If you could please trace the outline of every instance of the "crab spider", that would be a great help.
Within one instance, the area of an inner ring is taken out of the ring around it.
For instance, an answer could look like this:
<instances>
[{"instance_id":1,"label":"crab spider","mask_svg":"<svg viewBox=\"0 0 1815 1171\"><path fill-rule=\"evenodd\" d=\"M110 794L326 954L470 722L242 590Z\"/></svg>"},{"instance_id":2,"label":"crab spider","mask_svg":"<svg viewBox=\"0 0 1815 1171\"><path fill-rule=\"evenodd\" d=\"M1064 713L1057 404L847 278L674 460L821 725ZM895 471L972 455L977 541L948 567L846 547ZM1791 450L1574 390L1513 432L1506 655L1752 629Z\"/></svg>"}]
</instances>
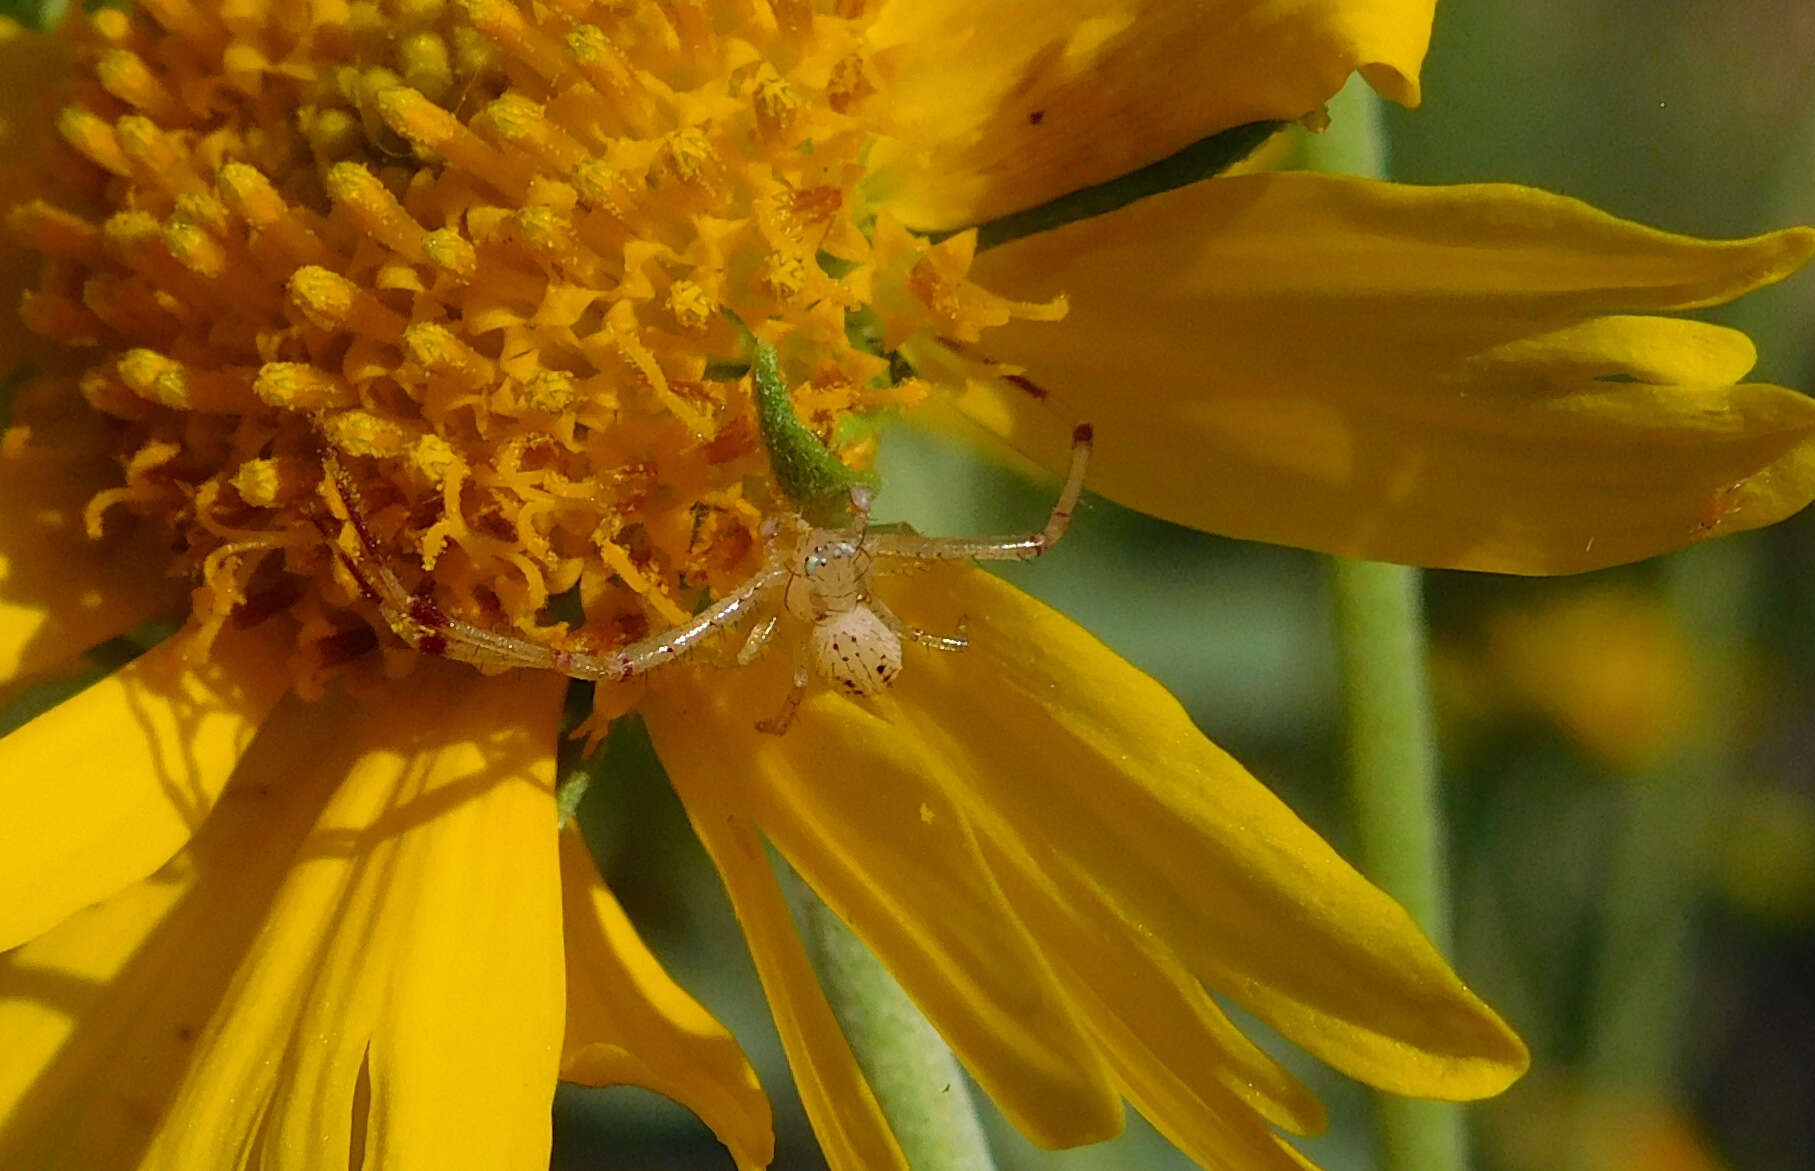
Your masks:
<instances>
[{"instance_id":1,"label":"crab spider","mask_svg":"<svg viewBox=\"0 0 1815 1171\"><path fill-rule=\"evenodd\" d=\"M1092 428L1086 423L1074 429L1068 476L1043 528L1031 533L975 538L942 538L868 528L869 490L859 486L850 491L854 524L840 528L812 527L797 513L772 518L763 528L768 550L763 566L749 580L684 623L601 656L562 650L453 619L428 597L408 591L387 564L362 515L353 478L330 452L326 462L329 481L365 555L363 565L334 546L356 583L399 637L422 653L487 667L550 670L581 680L620 682L687 656L780 597L781 607L754 628L737 655L738 665L749 665L765 651L784 615L808 627L795 649L793 683L777 715L758 724L759 731L785 733L806 693L813 673L849 697L866 698L882 694L901 670L903 639L934 650L958 653L968 645L963 627L946 636L906 625L872 591L873 576L926 562L957 560L1028 560L1043 554L1063 538L1079 499L1092 443Z\"/></svg>"}]
</instances>

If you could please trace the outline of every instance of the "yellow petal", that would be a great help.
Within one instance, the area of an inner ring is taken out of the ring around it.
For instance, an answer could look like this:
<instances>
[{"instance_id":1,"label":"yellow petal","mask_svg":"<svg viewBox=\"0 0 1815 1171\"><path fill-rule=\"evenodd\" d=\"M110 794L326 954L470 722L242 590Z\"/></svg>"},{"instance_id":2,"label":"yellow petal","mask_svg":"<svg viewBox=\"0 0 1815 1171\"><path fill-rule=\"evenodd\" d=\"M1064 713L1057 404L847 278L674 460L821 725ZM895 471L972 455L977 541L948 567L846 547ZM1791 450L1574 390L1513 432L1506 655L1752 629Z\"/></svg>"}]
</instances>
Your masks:
<instances>
[{"instance_id":1,"label":"yellow petal","mask_svg":"<svg viewBox=\"0 0 1815 1171\"><path fill-rule=\"evenodd\" d=\"M294 853L256 937L199 1044L186 1078L154 1136L147 1167L177 1170L202 1164L226 1142L243 1143L266 1167L501 1168L545 1166L562 1025L560 902L552 786L563 680L534 674L486 679L461 666L424 663L405 685L366 700L355 725L321 736L322 752L347 774Z\"/></svg>"},{"instance_id":2,"label":"yellow petal","mask_svg":"<svg viewBox=\"0 0 1815 1171\"><path fill-rule=\"evenodd\" d=\"M271 714L204 827L186 848L155 874L80 912L0 959L0 1110L0 1166L99 1171L138 1167L152 1132L186 1073L198 1037L214 1014L299 848L343 774L348 759L321 730L351 723L357 715L344 698L311 705L292 697ZM221 1150L234 1145L219 1135Z\"/></svg>"},{"instance_id":3,"label":"yellow petal","mask_svg":"<svg viewBox=\"0 0 1815 1171\"><path fill-rule=\"evenodd\" d=\"M421 796L413 803L393 803L385 818L366 831L409 836L387 885L387 914L400 928L398 955L367 1056L373 1082L365 1167L392 1171L542 1167L548 1159L553 1091L559 1064L564 997L559 878L553 795L555 758L566 680L529 671L474 680L469 669L455 667L457 693L439 712L415 685L408 690L408 718L388 722L391 745L405 732L410 750L393 756L389 766L403 776L422 771ZM369 958L349 956L354 972L365 980ZM323 1011L320 1022L344 1020Z\"/></svg>"},{"instance_id":4,"label":"yellow petal","mask_svg":"<svg viewBox=\"0 0 1815 1171\"><path fill-rule=\"evenodd\" d=\"M723 880L744 933L807 1114L831 1171L908 1171L907 1164L820 988L756 831L737 814L708 799L689 806L689 818Z\"/></svg>"},{"instance_id":5,"label":"yellow petal","mask_svg":"<svg viewBox=\"0 0 1815 1171\"><path fill-rule=\"evenodd\" d=\"M1321 106L1357 68L1387 97L1411 106L1418 102L1418 74L1428 42L1434 0L1217 0L1188 4L1151 0L1027 0L989 4L893 0L871 29L872 66L887 79L876 102L900 141L879 144L871 160L877 193L903 221L916 228L952 228L978 223L1138 169L1223 129L1261 120L1298 118Z\"/></svg>"},{"instance_id":6,"label":"yellow petal","mask_svg":"<svg viewBox=\"0 0 1815 1171\"><path fill-rule=\"evenodd\" d=\"M561 855L567 982L566 1034L561 1065L562 1079L595 1086L633 1084L658 1092L688 1107L708 1125L730 1151L740 1171L767 1167L775 1152L771 1112L752 1067L729 1032L666 974L601 880L577 830L562 834Z\"/></svg>"},{"instance_id":7,"label":"yellow petal","mask_svg":"<svg viewBox=\"0 0 1815 1171\"><path fill-rule=\"evenodd\" d=\"M1199 733L1173 697L1063 616L978 569L956 567L896 584L903 617L939 631L970 615L971 646L963 655L918 655L900 674L901 707L921 735L961 766L969 814L989 840L1018 840L1042 865L1117 910L1207 981L1337 1068L1392 1092L1461 1099L1496 1094L1524 1070L1528 1055L1519 1040L1460 980L1398 905L1363 879L1257 781Z\"/></svg>"},{"instance_id":8,"label":"yellow petal","mask_svg":"<svg viewBox=\"0 0 1815 1171\"><path fill-rule=\"evenodd\" d=\"M690 804L712 793L721 804L744 810L822 898L875 952L985 1090L1024 1134L1041 1146L1066 1147L1105 1139L1121 1129L1120 1105L1099 1056L1071 1014L1055 981L1009 908L948 790L962 784L944 759L883 712L823 692L808 702L785 737L759 733L754 726L787 688L777 660L760 669L677 673L645 710L653 740L676 788Z\"/></svg>"},{"instance_id":9,"label":"yellow petal","mask_svg":"<svg viewBox=\"0 0 1815 1171\"><path fill-rule=\"evenodd\" d=\"M1099 899L1054 897L1054 883L1022 853L1016 862L997 865L1006 887L1014 892L1016 909L1039 935L1071 999L1102 1048L1122 1090L1146 1118L1176 1146L1205 1166L1292 1171L1296 1166L1265 1123L1269 1121L1308 1134L1327 1125L1321 1106L1300 1084L1236 1030L1195 979L1159 947L1141 937ZM1013 843L1004 843L999 857L1020 853Z\"/></svg>"},{"instance_id":10,"label":"yellow petal","mask_svg":"<svg viewBox=\"0 0 1815 1171\"><path fill-rule=\"evenodd\" d=\"M1301 1134L1321 1133L1327 1126L1327 1115L1319 1102L1300 1082L1240 1032L1170 951L1146 936L1062 870L1045 872L1013 837L987 843L992 864L1019 915L1036 938L1140 1111L1183 1147L1207 1150L1230 1144L1232 1130L1259 1148L1271 1148L1271 1135L1259 1118Z\"/></svg>"},{"instance_id":11,"label":"yellow petal","mask_svg":"<svg viewBox=\"0 0 1815 1171\"><path fill-rule=\"evenodd\" d=\"M196 671L181 661L182 639L170 640L0 740L0 951L31 938L75 911L154 871L181 848L205 818L251 738L287 685L287 645L275 629L222 633L204 670Z\"/></svg>"},{"instance_id":12,"label":"yellow petal","mask_svg":"<svg viewBox=\"0 0 1815 1171\"><path fill-rule=\"evenodd\" d=\"M62 458L56 453L28 449L17 453L0 453L0 599L0 684L44 670L149 618L179 612L182 594L179 584L163 579L165 559L156 554L157 535L148 524L129 534L112 534L103 542L89 541L83 528L83 507L111 472L109 466ZM0 317L10 316L12 302L0 302Z\"/></svg>"},{"instance_id":13,"label":"yellow petal","mask_svg":"<svg viewBox=\"0 0 1815 1171\"><path fill-rule=\"evenodd\" d=\"M1058 327L1014 323L989 335L992 355L1026 367L1050 401L996 380L974 379L963 405L978 421L1040 458L1058 460L1074 420L1097 425L1090 486L1138 509L1209 531L1366 558L1519 573L1571 572L1635 560L1709 536L1774 523L1815 496L1815 401L1776 386L1730 385L1750 368L1754 351L1741 335L1701 323L1618 314L1718 304L1794 272L1815 248L1815 232L1793 230L1736 242L1705 242L1644 229L1570 200L1512 186L1418 188L1312 175L1255 175L1213 180L982 254L975 275L993 289L1022 298L1067 293L1072 314ZM913 356L931 366L960 359L923 345Z\"/></svg>"}]
</instances>

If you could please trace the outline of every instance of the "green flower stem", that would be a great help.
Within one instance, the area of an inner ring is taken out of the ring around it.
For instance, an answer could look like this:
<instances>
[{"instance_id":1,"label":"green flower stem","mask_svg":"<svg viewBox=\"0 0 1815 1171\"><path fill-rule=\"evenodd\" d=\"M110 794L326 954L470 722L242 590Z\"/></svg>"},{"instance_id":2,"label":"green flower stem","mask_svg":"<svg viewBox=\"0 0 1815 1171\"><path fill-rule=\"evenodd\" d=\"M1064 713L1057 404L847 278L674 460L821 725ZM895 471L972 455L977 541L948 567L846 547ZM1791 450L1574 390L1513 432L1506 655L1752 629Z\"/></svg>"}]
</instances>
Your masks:
<instances>
[{"instance_id":1,"label":"green flower stem","mask_svg":"<svg viewBox=\"0 0 1815 1171\"><path fill-rule=\"evenodd\" d=\"M1403 905L1440 949L1447 950L1449 931L1448 879L1436 753L1427 686L1419 572L1402 566L1333 559L1332 583L1344 691L1350 792L1362 871ZM1460 1106L1381 1094L1376 1098L1375 1115L1382 1171L1461 1171L1468 1166L1467 1136Z\"/></svg>"},{"instance_id":2,"label":"green flower stem","mask_svg":"<svg viewBox=\"0 0 1815 1171\"><path fill-rule=\"evenodd\" d=\"M1759 549L1736 541L1685 549L1666 562L1665 591L1695 653L1703 713L1686 740L1666 761L1623 784L1609 885L1599 903L1603 915L1585 1021L1585 1081L1597 1095L1612 1098L1635 1093L1667 1096L1680 1081L1679 1056L1684 1009L1692 989L1698 909L1705 896L1723 788L1732 782L1733 732L1740 692L1737 665L1758 609Z\"/></svg>"},{"instance_id":3,"label":"green flower stem","mask_svg":"<svg viewBox=\"0 0 1815 1171\"><path fill-rule=\"evenodd\" d=\"M1449 888L1435 746L1425 669L1425 645L1419 572L1407 567L1333 559L1332 581L1345 703L1349 782L1362 871L1401 903L1441 950L1449 949ZM1467 1133L1461 1108L1452 1104L1377 1095L1374 1114L1382 1171L1463 1171L1468 1165ZM1306 137L1304 160L1310 169L1380 178L1387 169L1379 101L1357 76L1327 105L1332 124L1324 134Z\"/></svg>"},{"instance_id":4,"label":"green flower stem","mask_svg":"<svg viewBox=\"0 0 1815 1171\"><path fill-rule=\"evenodd\" d=\"M785 866L778 867L787 881L811 959L834 1011L913 1171L995 1171L990 1147L972 1101L966 1078L952 1053L879 960L817 896Z\"/></svg>"},{"instance_id":5,"label":"green flower stem","mask_svg":"<svg viewBox=\"0 0 1815 1171\"><path fill-rule=\"evenodd\" d=\"M1435 943L1447 945L1449 932L1446 864L1438 796L1437 756L1427 687L1419 571L1407 567L1332 558L1334 600L1344 688L1348 762L1362 854L1371 878L1393 893Z\"/></svg>"}]
</instances>

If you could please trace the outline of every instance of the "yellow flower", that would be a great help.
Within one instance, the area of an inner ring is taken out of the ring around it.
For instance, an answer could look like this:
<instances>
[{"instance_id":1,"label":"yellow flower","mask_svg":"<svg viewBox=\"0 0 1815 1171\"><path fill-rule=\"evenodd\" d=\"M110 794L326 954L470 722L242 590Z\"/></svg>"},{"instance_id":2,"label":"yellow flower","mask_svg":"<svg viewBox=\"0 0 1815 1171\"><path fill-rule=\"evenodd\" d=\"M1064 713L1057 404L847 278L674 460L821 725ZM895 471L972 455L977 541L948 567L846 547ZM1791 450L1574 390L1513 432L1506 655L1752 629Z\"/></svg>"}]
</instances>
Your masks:
<instances>
[{"instance_id":1,"label":"yellow flower","mask_svg":"<svg viewBox=\"0 0 1815 1171\"><path fill-rule=\"evenodd\" d=\"M1782 276L1809 256L1808 232L1706 244L1619 223L1572 202L1516 188L1415 189L1309 176L1252 175L1198 184L976 254L975 226L1127 173L1235 125L1308 115L1357 68L1389 97L1413 103L1432 5L1254 0L1216 4L670 3L156 1L75 21L54 42L7 33L6 56L78 65L39 118L55 132L9 220L38 261L21 303L41 376L18 392L0 474L0 680L25 679L173 605L158 572L173 556L192 589L189 630L0 741L0 949L0 1035L8 1039L0 1161L35 1166L540 1166L555 1076L649 1084L697 1109L745 1167L768 1161L767 1111L730 1039L658 971L569 839L558 865L552 782L562 680L427 662L449 619L599 661L734 589L761 565L764 520L793 509L771 478L742 329L780 353L796 414L840 462L862 469L874 446L858 417L944 398L1040 459L1087 419L1100 437L1092 485L1141 508L1216 531L1427 564L1546 573L1620 561L1786 516L1815 494L1806 448L1815 406L1781 388L1734 385L1753 357L1743 336L1688 321L1624 315L1719 302ZM809 970L760 844L765 835L886 962L986 1089L1036 1142L1063 1147L1115 1133L1124 1096L1206 1165L1302 1167L1272 1128L1315 1133L1322 1108L1229 1022L1201 980L1341 1070L1398 1093L1473 1099L1519 1075L1526 1051L1393 905L1197 731L1173 699L1062 617L980 571L956 567L884 585L906 621L940 632L973 618L965 655L914 654L897 689L868 705L814 693L786 737L753 730L788 687L779 661L731 671L684 665L596 690L595 726L636 704L738 908L810 1115L835 1168L892 1168L903 1160ZM421 605L372 596L393 571Z\"/></svg>"},{"instance_id":2,"label":"yellow flower","mask_svg":"<svg viewBox=\"0 0 1815 1171\"><path fill-rule=\"evenodd\" d=\"M1493 718L1538 716L1555 725L1598 763L1625 776L1636 776L1676 756L1703 732L1709 682L1675 615L1659 597L1633 588L1599 586L1533 604L1496 610L1485 618L1479 646L1448 648L1445 665L1458 710L1484 724Z\"/></svg>"},{"instance_id":3,"label":"yellow flower","mask_svg":"<svg viewBox=\"0 0 1815 1171\"><path fill-rule=\"evenodd\" d=\"M1536 1171L1568 1165L1591 1171L1725 1171L1728 1165L1718 1156L1701 1124L1678 1104L1661 1101L1642 1090L1600 1088L1554 1080L1522 1089L1518 1100L1497 1106L1488 1128L1488 1139L1503 1165L1523 1171Z\"/></svg>"}]
</instances>

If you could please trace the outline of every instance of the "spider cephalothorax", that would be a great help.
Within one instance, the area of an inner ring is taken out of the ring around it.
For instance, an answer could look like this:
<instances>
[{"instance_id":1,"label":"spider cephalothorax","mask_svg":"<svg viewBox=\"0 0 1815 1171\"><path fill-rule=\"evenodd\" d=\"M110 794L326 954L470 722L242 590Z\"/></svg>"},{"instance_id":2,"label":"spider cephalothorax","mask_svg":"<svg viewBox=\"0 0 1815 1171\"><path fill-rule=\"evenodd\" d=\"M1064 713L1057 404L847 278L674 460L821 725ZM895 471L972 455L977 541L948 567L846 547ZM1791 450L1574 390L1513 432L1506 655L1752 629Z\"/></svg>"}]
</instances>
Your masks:
<instances>
[{"instance_id":1,"label":"spider cephalothorax","mask_svg":"<svg viewBox=\"0 0 1815 1171\"><path fill-rule=\"evenodd\" d=\"M796 646L793 684L778 714L757 727L780 734L789 726L814 673L846 695L864 699L884 692L902 668L902 639L936 650L954 652L966 648L963 629L945 636L905 625L872 590L873 577L937 560L1029 560L1052 548L1066 532L1080 495L1093 436L1088 424L1075 428L1068 478L1043 528L1031 533L979 538L924 537L914 533L873 529L868 524L869 490L858 486L849 492L853 522L849 527L814 527L798 514L782 514L766 526L768 549L763 566L745 583L682 624L601 656L565 651L454 619L424 597L410 593L387 565L359 510L357 493L346 469L331 455L327 462L330 484L365 556L357 560L342 553L343 562L369 600L377 605L391 629L419 651L488 667L552 670L576 678L615 683L645 673L691 653L780 598L780 606L753 629L737 655L739 665L751 663L767 648L784 616L808 627Z\"/></svg>"},{"instance_id":2,"label":"spider cephalothorax","mask_svg":"<svg viewBox=\"0 0 1815 1171\"><path fill-rule=\"evenodd\" d=\"M822 678L847 694L863 698L881 693L900 669L902 660L900 624L882 616L888 612L870 590L876 560L864 546L865 531L814 529L804 535L802 552L784 590L784 607L790 616L809 625L808 648L810 661ZM867 502L858 497L853 506L859 517L867 510Z\"/></svg>"}]
</instances>

